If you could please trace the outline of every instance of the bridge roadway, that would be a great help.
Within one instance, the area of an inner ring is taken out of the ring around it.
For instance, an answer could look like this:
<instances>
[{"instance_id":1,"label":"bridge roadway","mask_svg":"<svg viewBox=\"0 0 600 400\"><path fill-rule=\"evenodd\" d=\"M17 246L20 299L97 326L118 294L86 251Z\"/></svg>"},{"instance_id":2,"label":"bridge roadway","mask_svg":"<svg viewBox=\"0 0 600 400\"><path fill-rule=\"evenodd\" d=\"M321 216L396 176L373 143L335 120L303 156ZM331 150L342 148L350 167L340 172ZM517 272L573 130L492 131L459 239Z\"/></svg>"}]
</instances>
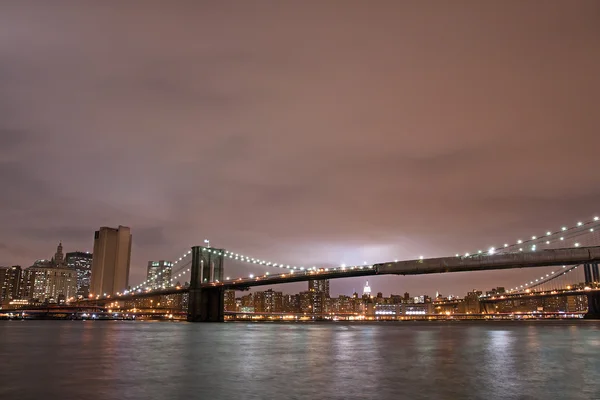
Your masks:
<instances>
[{"instance_id":1,"label":"bridge roadway","mask_svg":"<svg viewBox=\"0 0 600 400\"><path fill-rule=\"evenodd\" d=\"M340 267L334 269L298 270L276 275L266 275L228 280L221 282L203 283L200 288L204 289L217 288L239 290L246 290L251 287L305 281L317 279L336 279L340 278L391 274L398 275L412 275L490 270L541 267L579 264L595 262L600 262L600 246L592 247L569 248L511 253L501 253L489 255L478 255L434 258L382 263L369 266ZM112 297L112 299L124 300L159 295L166 295L187 292L187 288L170 288Z\"/></svg>"}]
</instances>

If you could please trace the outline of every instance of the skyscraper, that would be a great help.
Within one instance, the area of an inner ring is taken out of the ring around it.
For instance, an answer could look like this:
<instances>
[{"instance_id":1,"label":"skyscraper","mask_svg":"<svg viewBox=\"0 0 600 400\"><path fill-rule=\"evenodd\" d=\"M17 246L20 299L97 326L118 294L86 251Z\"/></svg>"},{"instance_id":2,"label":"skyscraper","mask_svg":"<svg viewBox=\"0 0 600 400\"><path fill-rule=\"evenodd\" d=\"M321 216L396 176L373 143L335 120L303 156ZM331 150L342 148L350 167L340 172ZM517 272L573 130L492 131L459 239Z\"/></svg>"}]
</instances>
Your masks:
<instances>
[{"instance_id":1,"label":"skyscraper","mask_svg":"<svg viewBox=\"0 0 600 400\"><path fill-rule=\"evenodd\" d=\"M324 312L325 308L326 300L330 297L329 292L329 280L309 280L308 282L310 302L310 308L312 313L320 314Z\"/></svg>"},{"instance_id":2,"label":"skyscraper","mask_svg":"<svg viewBox=\"0 0 600 400\"><path fill-rule=\"evenodd\" d=\"M117 228L101 227L100 230L95 232L91 281L91 295L98 296L106 295L122 292L128 288L128 282L130 266L131 247L132 237L130 228L122 226Z\"/></svg>"},{"instance_id":3,"label":"skyscraper","mask_svg":"<svg viewBox=\"0 0 600 400\"><path fill-rule=\"evenodd\" d=\"M166 288L172 286L171 281L171 275L173 263L169 261L159 260L161 261L148 261L146 284L153 289Z\"/></svg>"},{"instance_id":4,"label":"skyscraper","mask_svg":"<svg viewBox=\"0 0 600 400\"><path fill-rule=\"evenodd\" d=\"M87 299L90 289L93 253L76 251L78 252L68 252L65 259L67 267L76 271L77 275L77 295Z\"/></svg>"},{"instance_id":5,"label":"skyscraper","mask_svg":"<svg viewBox=\"0 0 600 400\"><path fill-rule=\"evenodd\" d=\"M308 287L309 291L324 294L326 298L330 298L329 287L329 280L325 279L320 279L322 280L309 280L308 283Z\"/></svg>"},{"instance_id":6,"label":"skyscraper","mask_svg":"<svg viewBox=\"0 0 600 400\"><path fill-rule=\"evenodd\" d=\"M22 272L21 266L13 266L11 267L0 267L0 306L4 303L14 299L18 299L20 296L20 283Z\"/></svg>"}]
</instances>

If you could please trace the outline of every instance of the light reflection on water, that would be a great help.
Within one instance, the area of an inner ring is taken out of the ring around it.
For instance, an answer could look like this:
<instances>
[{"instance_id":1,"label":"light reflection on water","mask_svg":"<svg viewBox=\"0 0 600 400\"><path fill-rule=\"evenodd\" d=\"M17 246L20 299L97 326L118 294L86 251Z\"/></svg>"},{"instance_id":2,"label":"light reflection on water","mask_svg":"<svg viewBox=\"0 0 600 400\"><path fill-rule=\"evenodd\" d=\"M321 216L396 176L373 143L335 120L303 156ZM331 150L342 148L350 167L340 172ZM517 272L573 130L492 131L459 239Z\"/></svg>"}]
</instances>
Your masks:
<instances>
[{"instance_id":1,"label":"light reflection on water","mask_svg":"<svg viewBox=\"0 0 600 400\"><path fill-rule=\"evenodd\" d=\"M0 321L0 399L78 399L95 400L120 399L399 399L600 399L600 323L588 321L512 322L463 322L346 324L326 323L299 324L239 323L211 324L68 321Z\"/></svg>"}]
</instances>

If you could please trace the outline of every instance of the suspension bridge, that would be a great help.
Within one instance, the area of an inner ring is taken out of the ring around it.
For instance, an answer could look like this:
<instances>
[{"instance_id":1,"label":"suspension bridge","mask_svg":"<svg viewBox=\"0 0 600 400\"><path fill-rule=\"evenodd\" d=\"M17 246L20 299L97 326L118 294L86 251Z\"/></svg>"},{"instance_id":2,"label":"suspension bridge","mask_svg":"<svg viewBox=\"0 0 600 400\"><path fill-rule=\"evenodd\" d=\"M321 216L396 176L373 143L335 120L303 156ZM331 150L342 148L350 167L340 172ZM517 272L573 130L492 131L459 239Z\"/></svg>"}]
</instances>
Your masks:
<instances>
[{"instance_id":1,"label":"suspension bridge","mask_svg":"<svg viewBox=\"0 0 600 400\"><path fill-rule=\"evenodd\" d=\"M224 290L246 290L250 287L322 279L335 279L361 276L384 275L412 275L544 267L557 267L552 271L509 289L503 298L483 298L484 302L504 301L529 296L563 296L586 295L588 304L587 318L600 318L600 279L598 265L600 261L600 217L595 217L588 221L531 236L498 246L490 246L483 250L460 253L447 257L427 258L423 256L409 260L395 260L387 262L356 265L342 265L334 267L307 267L255 258L237 252L206 246L194 246L175 260L169 286L151 289L153 281L145 281L122 293L95 295L90 301L105 303L116 301L126 301L182 293L188 294L187 312L189 321L206 322L224 321ZM232 278L224 274L226 260L277 270L259 275L252 274ZM189 278L189 287L175 284L181 279ZM165 269L157 274L155 280L169 271Z\"/></svg>"}]
</instances>

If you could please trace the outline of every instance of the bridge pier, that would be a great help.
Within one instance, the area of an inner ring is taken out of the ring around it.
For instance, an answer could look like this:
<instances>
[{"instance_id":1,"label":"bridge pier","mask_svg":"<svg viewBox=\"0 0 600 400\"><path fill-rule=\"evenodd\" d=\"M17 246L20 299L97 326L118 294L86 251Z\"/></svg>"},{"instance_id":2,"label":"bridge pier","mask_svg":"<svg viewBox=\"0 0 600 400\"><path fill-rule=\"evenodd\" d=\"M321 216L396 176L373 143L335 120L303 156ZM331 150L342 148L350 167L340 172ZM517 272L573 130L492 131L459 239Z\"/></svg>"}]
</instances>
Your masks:
<instances>
[{"instance_id":1,"label":"bridge pier","mask_svg":"<svg viewBox=\"0 0 600 400\"><path fill-rule=\"evenodd\" d=\"M189 322L224 322L224 288L216 287L214 288L190 289L189 294L188 317Z\"/></svg>"},{"instance_id":2,"label":"bridge pier","mask_svg":"<svg viewBox=\"0 0 600 400\"><path fill-rule=\"evenodd\" d=\"M191 275L188 304L188 322L224 322L224 288L217 286L208 286L207 284L223 281L224 250L200 246L192 247L192 258Z\"/></svg>"},{"instance_id":3,"label":"bridge pier","mask_svg":"<svg viewBox=\"0 0 600 400\"><path fill-rule=\"evenodd\" d=\"M594 292L592 293L587 293L588 310L584 317L586 319L600 319L600 293Z\"/></svg>"}]
</instances>

